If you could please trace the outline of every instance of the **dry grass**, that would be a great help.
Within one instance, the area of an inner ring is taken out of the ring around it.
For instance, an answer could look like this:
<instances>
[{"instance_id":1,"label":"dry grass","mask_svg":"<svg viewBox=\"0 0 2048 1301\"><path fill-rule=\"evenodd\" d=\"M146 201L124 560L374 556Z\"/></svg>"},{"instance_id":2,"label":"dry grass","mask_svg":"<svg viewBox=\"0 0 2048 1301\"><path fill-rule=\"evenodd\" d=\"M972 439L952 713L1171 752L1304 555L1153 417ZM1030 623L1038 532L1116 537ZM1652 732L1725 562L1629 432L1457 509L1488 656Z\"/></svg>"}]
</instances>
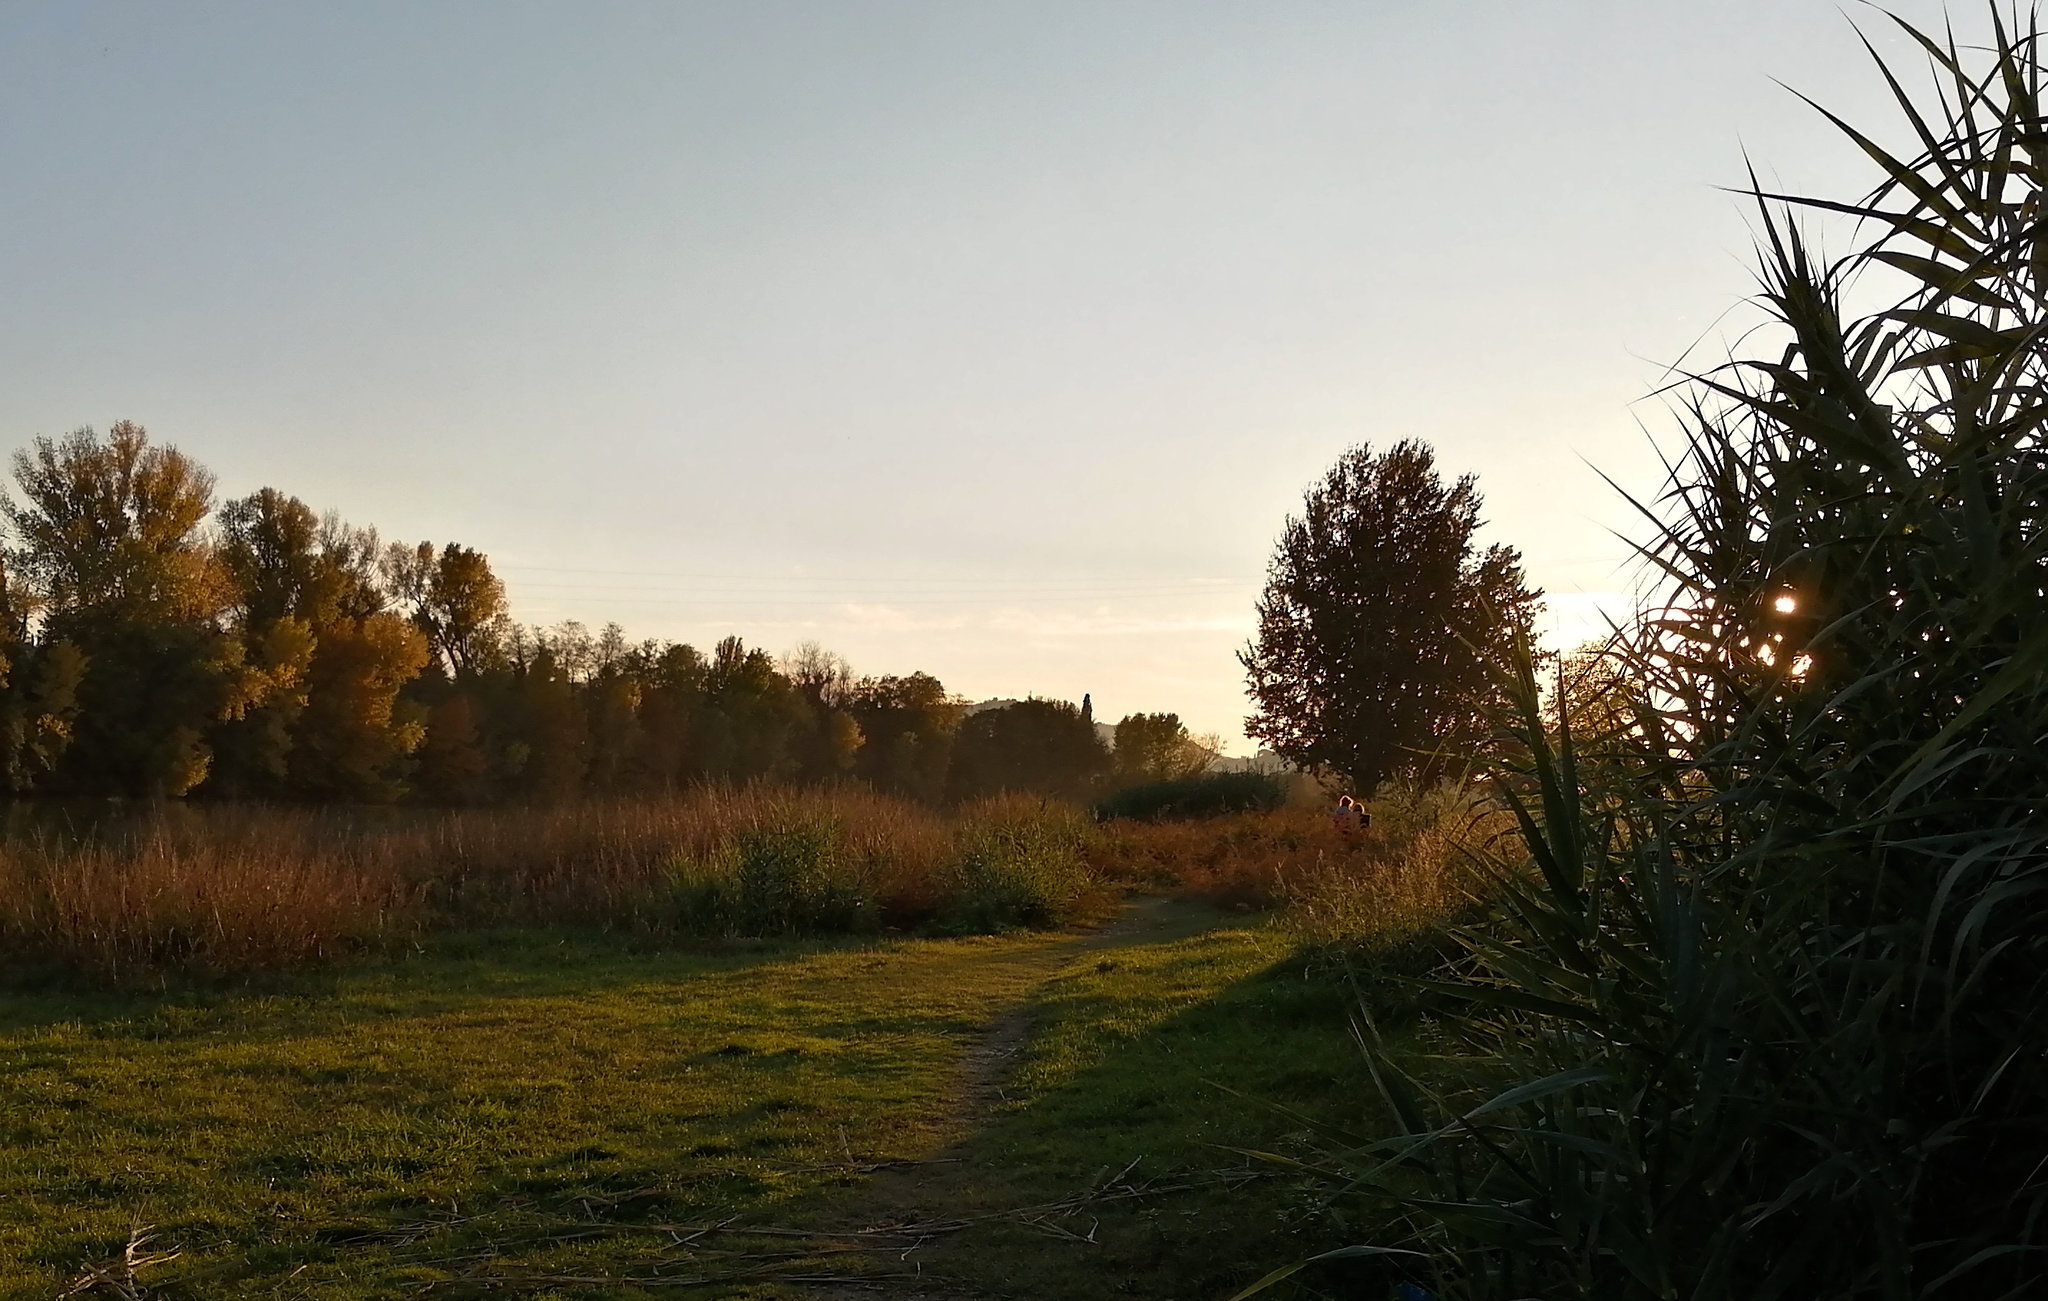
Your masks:
<instances>
[{"instance_id":1,"label":"dry grass","mask_svg":"<svg viewBox=\"0 0 2048 1301\"><path fill-rule=\"evenodd\" d=\"M204 973L264 970L307 963L364 946L420 917L421 888L405 874L391 847L364 844L343 852L291 833L302 819L284 819L275 825L251 824L237 836L204 838L172 823L72 844L44 839L0 846L0 937L13 960L75 969L118 984L170 966Z\"/></svg>"},{"instance_id":2,"label":"dry grass","mask_svg":"<svg viewBox=\"0 0 2048 1301\"><path fill-rule=\"evenodd\" d=\"M661 800L489 811L323 810L171 805L142 810L95 810L84 830L53 814L10 829L0 844L0 948L15 965L70 970L110 983L130 983L172 970L209 975L273 970L316 962L430 929L577 925L655 935L705 929L680 906L679 884L686 875L728 884L746 870L745 847L795 831L827 846L827 869L862 898L856 927L910 928L954 912L980 918L982 929L1059 919L1060 905L1014 917L965 897L978 886L1053 871L1062 852L1078 866L1075 811L1059 806L989 805L950 819L924 807L855 790L797 791L754 787L701 789ZM1042 832L1020 837L1018 827L1036 823Z\"/></svg>"},{"instance_id":3,"label":"dry grass","mask_svg":"<svg viewBox=\"0 0 2048 1301\"><path fill-rule=\"evenodd\" d=\"M1454 913L1469 899L1465 850L1504 830L1501 813L1469 791L1447 786L1421 792L1394 792L1372 802L1373 825L1355 838L1340 836L1324 809L1295 807L1204 820L1150 823L1119 820L1105 825L1090 852L1098 874L1138 889L1161 889L1240 911L1283 910L1287 926L1309 943L1335 943L1416 929Z\"/></svg>"},{"instance_id":4,"label":"dry grass","mask_svg":"<svg viewBox=\"0 0 2048 1301\"><path fill-rule=\"evenodd\" d=\"M85 829L45 815L0 836L0 949L14 965L80 972L106 984L145 982L171 971L226 976L308 965L437 929L580 926L645 936L790 934L933 927L953 933L1058 924L1096 911L1119 890L1161 890L1243 911L1281 909L1302 938L1321 943L1409 928L1451 912L1461 900L1457 849L1484 811L1445 792L1380 800L1371 831L1347 844L1318 809L1293 809L1188 822L1091 824L1075 807L1033 798L986 800L951 814L861 791L706 787L660 800L476 811L311 810L199 805L95 812Z\"/></svg>"},{"instance_id":5,"label":"dry grass","mask_svg":"<svg viewBox=\"0 0 2048 1301\"><path fill-rule=\"evenodd\" d=\"M797 827L830 826L839 857L871 884L888 923L913 922L937 906L937 878L950 855L954 831L947 820L921 806L852 789L799 791L758 786L702 788L661 800L586 804L544 809L495 809L444 814L411 833L425 841L415 852L436 913L471 925L575 923L659 931L669 924L669 891L677 863L720 864L743 836Z\"/></svg>"}]
</instances>

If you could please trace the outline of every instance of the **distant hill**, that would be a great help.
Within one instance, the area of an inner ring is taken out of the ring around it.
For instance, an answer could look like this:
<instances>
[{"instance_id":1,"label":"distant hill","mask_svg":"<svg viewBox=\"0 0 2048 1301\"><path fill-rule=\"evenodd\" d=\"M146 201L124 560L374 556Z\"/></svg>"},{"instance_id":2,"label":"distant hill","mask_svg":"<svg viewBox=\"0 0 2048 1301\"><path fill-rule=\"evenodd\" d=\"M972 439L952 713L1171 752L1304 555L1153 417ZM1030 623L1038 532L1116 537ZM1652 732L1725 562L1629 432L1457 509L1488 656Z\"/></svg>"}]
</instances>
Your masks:
<instances>
[{"instance_id":1,"label":"distant hill","mask_svg":"<svg viewBox=\"0 0 2048 1301\"><path fill-rule=\"evenodd\" d=\"M1020 700L1013 698L992 698L987 700L966 704L962 710L962 716L970 716L984 711L1024 703Z\"/></svg>"},{"instance_id":2,"label":"distant hill","mask_svg":"<svg viewBox=\"0 0 2048 1301\"><path fill-rule=\"evenodd\" d=\"M1228 773L1247 772L1278 776L1296 771L1293 765L1272 750L1261 749L1255 755L1247 757L1219 755L1209 764L1207 771L1213 773Z\"/></svg>"}]
</instances>

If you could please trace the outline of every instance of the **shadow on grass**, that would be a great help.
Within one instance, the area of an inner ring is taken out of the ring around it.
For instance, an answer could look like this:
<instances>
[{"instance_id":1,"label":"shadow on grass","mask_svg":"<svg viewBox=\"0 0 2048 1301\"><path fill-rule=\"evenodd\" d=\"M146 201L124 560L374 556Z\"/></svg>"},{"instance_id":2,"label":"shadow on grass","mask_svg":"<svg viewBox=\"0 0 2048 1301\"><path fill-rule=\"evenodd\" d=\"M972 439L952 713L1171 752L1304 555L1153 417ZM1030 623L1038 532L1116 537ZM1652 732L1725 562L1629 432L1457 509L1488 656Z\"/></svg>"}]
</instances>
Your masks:
<instances>
[{"instance_id":1,"label":"shadow on grass","mask_svg":"<svg viewBox=\"0 0 2048 1301\"><path fill-rule=\"evenodd\" d=\"M115 1254L132 1218L174 1228L188 1261L156 1288L165 1297L268 1297L290 1276L299 1295L340 1298L424 1294L678 1295L680 1276L720 1278L694 1295L817 1296L793 1276L948 1279L951 1295L1221 1297L1261 1271L1352 1237L1320 1215L1314 1190L1268 1172L1232 1148L1288 1149L1310 1120L1370 1131L1379 1121L1348 1033L1350 995L1340 979L1307 970L1272 936L1203 911L1167 904L1145 918L1146 934L1034 940L777 945L744 952L621 951L616 938L519 933L441 937L420 953L251 989L85 997L21 1018L0 995L0 1025L29 1027L0 1087L52 1087L61 1094L1 1146L71 1167L54 1183L23 1167L12 1178L69 1207L42 1232L0 1241L59 1274ZM63 1109L87 1100L103 1067L114 1121L87 1149ZM963 1057L970 1071L963 1107L949 1113L944 1097ZM988 1033L988 1015L1029 987L1037 991Z\"/></svg>"},{"instance_id":2,"label":"shadow on grass","mask_svg":"<svg viewBox=\"0 0 2048 1301\"><path fill-rule=\"evenodd\" d=\"M1008 1297L1071 1301L1104 1297L1225 1297L1276 1266L1359 1241L1362 1228L1331 1217L1320 1189L1242 1150L1293 1151L1319 1126L1362 1138L1383 1125L1350 1030L1355 990L1337 971L1290 954L1276 959L1274 938L1248 930L1213 930L1217 913L1194 925L1177 910L1142 941L1083 952L1010 1019L1018 1042L1011 1061L982 1062L1007 1036L1003 1023L967 1054L967 1114L955 1118L953 1140L911 1162L870 1165L853 1152L800 1197L785 1200L772 1185L680 1186L675 1166L614 1173L605 1184L576 1184L574 1171L546 1191L554 1205L579 1205L583 1230L609 1240L597 1254L564 1258L535 1236L441 1293L474 1296L552 1267L644 1281L560 1288L588 1296L853 1297L877 1286L911 1297ZM1312 1269L1273 1291L1276 1298L1386 1296L1400 1275L1368 1261ZM679 1273L718 1278L699 1289L675 1288ZM540 1190L523 1183L499 1191L508 1200Z\"/></svg>"},{"instance_id":3,"label":"shadow on grass","mask_svg":"<svg viewBox=\"0 0 2048 1301\"><path fill-rule=\"evenodd\" d=\"M1317 1126L1365 1135L1384 1123L1349 1030L1353 995L1343 981L1292 956L1267 963L1199 998L1192 989L1203 969L1230 964L1244 939L1227 932L1154 950L1122 951L1053 985L1032 1010L1036 1036L985 1123L950 1149L925 1177L883 1177L867 1207L871 1218L964 1222L924 1248L925 1270L975 1293L1065 1301L1108 1296L1222 1298L1275 1267L1354 1240L1325 1214L1320 1191L1286 1169L1244 1154L1246 1149L1296 1153ZM1394 1278L1373 1269L1331 1267L1274 1291L1276 1297L1325 1295L1325 1284L1348 1296L1377 1296Z\"/></svg>"},{"instance_id":4,"label":"shadow on grass","mask_svg":"<svg viewBox=\"0 0 2048 1301\"><path fill-rule=\"evenodd\" d=\"M1298 1151L1317 1127L1360 1137L1382 1132L1384 1121L1350 1033L1355 991L1338 972L1295 955L1273 958L1273 937L1234 929L1084 952L1020 1013L1015 1058L985 1071L982 1056L1006 1034L1002 1026L968 1054L965 1089L971 1114L958 1117L953 1142L919 1160L871 1170L851 1160L828 1185L746 1223L772 1231L749 1236L742 1224L723 1226L700 1241L728 1259L755 1258L764 1295L852 1297L866 1284L930 1298L1003 1297L1074 1301L1099 1297L1222 1298L1279 1265L1370 1236L1371 1229L1333 1215L1319 1188L1243 1150ZM1385 1296L1401 1276L1382 1265L1356 1262L1319 1267L1273 1290L1276 1298ZM603 1214L620 1229L678 1217L681 1206L654 1203ZM640 1270L697 1259L671 1249L643 1259ZM1390 998L1387 1019L1397 1026L1414 1006ZM710 1285L701 1295L737 1295Z\"/></svg>"}]
</instances>

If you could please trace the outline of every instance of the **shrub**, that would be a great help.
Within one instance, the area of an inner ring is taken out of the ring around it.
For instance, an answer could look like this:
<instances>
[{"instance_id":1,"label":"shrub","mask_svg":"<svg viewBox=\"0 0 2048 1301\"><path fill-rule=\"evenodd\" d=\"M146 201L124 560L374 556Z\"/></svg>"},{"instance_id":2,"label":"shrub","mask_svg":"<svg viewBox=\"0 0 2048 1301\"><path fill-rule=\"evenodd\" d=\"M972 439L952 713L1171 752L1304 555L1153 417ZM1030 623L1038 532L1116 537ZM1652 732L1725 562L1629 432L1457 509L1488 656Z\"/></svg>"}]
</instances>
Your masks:
<instances>
[{"instance_id":1,"label":"shrub","mask_svg":"<svg viewBox=\"0 0 2048 1301\"><path fill-rule=\"evenodd\" d=\"M706 861L679 855L674 866L675 895L682 929L689 933L781 937L857 932L872 929L878 922L877 900L871 885L845 852L838 827L832 821L789 821L741 830L734 841Z\"/></svg>"},{"instance_id":2,"label":"shrub","mask_svg":"<svg viewBox=\"0 0 2048 1301\"><path fill-rule=\"evenodd\" d=\"M980 932L1023 926L1044 927L1070 920L1095 885L1082 851L1091 833L1086 817L1076 808L1020 795L982 801L964 811L957 837L955 857L946 875L947 896L938 916L941 925L950 930Z\"/></svg>"}]
</instances>

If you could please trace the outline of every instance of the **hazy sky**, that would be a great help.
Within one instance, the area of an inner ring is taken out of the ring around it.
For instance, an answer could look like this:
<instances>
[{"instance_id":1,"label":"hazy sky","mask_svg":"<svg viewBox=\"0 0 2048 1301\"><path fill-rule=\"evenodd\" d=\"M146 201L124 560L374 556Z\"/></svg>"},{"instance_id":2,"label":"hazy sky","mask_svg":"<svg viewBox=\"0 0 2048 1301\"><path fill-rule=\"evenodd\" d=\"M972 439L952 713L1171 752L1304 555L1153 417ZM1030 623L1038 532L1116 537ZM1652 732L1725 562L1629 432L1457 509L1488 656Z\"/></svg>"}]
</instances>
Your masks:
<instances>
[{"instance_id":1,"label":"hazy sky","mask_svg":"<svg viewBox=\"0 0 2048 1301\"><path fill-rule=\"evenodd\" d=\"M1098 715L1168 708L1243 749L1241 647L1273 540L1305 488L1350 444L1425 437L1448 472L1478 473L1494 537L1521 547L1571 641L1619 587L1626 512L1590 467L1652 489L1659 373L1751 290L1740 183L1745 151L1785 184L1836 195L1862 188L1869 172L1775 77L1898 137L1845 9L1827 0L1564 3L921 3L160 5L0 4L0 446L132 417L216 470L224 498L271 484L400 539L458 540L489 552L523 621L619 621L633 637L827 644L864 672L932 671L965 696L1094 694ZM1846 6L1888 56L1907 53L1875 11Z\"/></svg>"}]
</instances>

